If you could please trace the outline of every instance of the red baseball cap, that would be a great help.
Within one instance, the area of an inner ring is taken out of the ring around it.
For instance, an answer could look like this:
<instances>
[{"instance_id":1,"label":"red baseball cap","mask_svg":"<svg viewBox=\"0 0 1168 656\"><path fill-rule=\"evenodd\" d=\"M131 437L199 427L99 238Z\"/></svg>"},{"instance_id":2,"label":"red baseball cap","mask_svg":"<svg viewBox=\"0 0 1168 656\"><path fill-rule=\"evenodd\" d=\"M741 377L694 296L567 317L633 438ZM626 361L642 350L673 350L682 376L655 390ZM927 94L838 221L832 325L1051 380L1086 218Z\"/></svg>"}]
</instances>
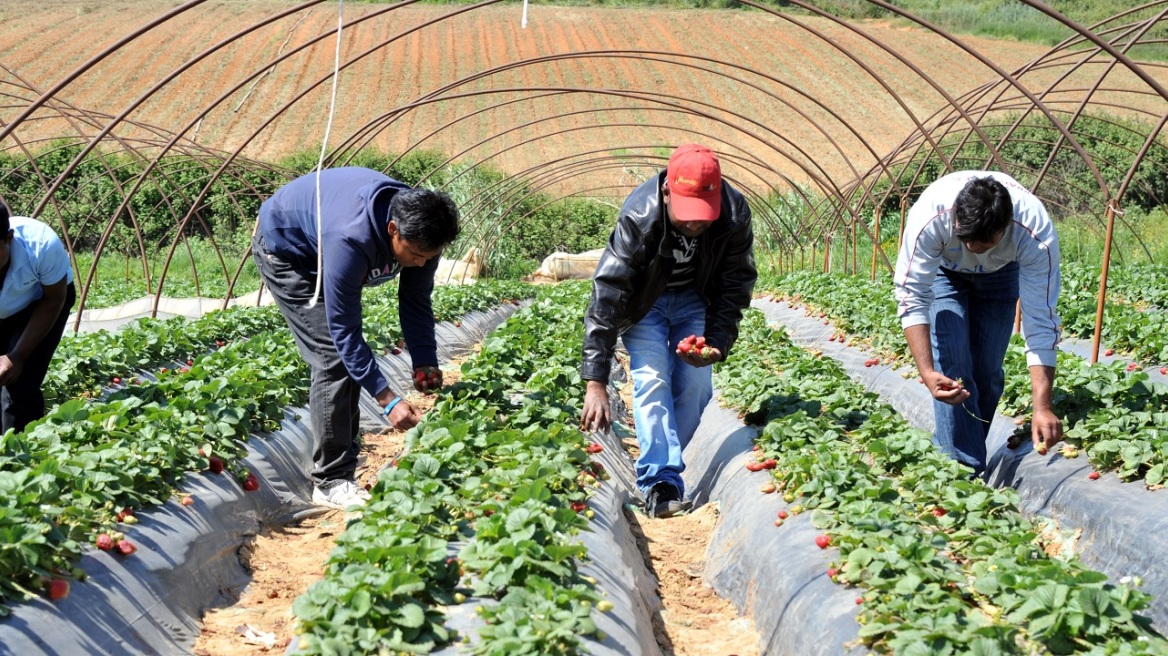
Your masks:
<instances>
[{"instance_id":1,"label":"red baseball cap","mask_svg":"<svg viewBox=\"0 0 1168 656\"><path fill-rule=\"evenodd\" d=\"M677 148L670 157L667 170L667 181L674 214L680 221L714 221L721 215L721 193L722 181L719 161L715 153L708 148L698 144L685 144Z\"/></svg>"}]
</instances>

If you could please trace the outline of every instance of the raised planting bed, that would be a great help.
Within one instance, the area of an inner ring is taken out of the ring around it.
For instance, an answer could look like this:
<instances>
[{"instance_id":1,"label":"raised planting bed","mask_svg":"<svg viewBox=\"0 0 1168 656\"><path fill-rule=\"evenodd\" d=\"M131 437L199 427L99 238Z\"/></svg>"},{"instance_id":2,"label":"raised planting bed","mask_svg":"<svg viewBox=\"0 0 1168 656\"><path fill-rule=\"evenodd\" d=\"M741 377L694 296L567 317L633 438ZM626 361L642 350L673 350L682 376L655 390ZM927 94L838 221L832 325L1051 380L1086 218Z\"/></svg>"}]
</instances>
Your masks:
<instances>
[{"instance_id":1,"label":"raised planting bed","mask_svg":"<svg viewBox=\"0 0 1168 656\"><path fill-rule=\"evenodd\" d=\"M1019 509L1024 513L1054 519L1062 530L1082 529L1082 536L1073 547L1085 564L1108 574L1114 580L1135 576L1142 578L1142 589L1153 596L1146 614L1159 626L1168 626L1168 545L1158 538L1159 531L1168 529L1168 495L1136 483L1127 483L1106 472L1095 480L1088 477L1094 469L1085 457L1066 458L1061 450L1043 457L1032 450L1029 439L1013 450L1007 444L1017 427L1014 418L999 413L993 420L988 446L991 455L990 484L1017 489ZM755 304L773 323L783 326L793 341L836 360L848 375L890 404L913 426L931 433L933 426L933 399L908 367L896 369L882 363L871 364L872 355L840 340L828 340L839 330L783 303L756 299Z\"/></svg>"}]
</instances>

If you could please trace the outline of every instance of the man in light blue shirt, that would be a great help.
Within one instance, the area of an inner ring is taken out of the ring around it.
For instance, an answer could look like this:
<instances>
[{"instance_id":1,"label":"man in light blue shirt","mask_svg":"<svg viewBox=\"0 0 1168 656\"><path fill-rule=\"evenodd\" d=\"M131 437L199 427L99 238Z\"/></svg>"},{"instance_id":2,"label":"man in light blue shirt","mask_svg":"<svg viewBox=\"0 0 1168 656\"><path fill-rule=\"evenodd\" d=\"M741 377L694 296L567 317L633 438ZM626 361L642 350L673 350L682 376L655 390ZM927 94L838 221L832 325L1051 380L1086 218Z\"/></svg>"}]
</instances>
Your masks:
<instances>
[{"instance_id":1,"label":"man in light blue shirt","mask_svg":"<svg viewBox=\"0 0 1168 656\"><path fill-rule=\"evenodd\" d=\"M76 297L68 254L62 242L49 226L35 219L11 216L7 205L0 199L0 415L2 419L2 433L12 429L20 432L31 422L44 416L45 402L41 388L50 362L63 334L65 324Z\"/></svg>"}]
</instances>

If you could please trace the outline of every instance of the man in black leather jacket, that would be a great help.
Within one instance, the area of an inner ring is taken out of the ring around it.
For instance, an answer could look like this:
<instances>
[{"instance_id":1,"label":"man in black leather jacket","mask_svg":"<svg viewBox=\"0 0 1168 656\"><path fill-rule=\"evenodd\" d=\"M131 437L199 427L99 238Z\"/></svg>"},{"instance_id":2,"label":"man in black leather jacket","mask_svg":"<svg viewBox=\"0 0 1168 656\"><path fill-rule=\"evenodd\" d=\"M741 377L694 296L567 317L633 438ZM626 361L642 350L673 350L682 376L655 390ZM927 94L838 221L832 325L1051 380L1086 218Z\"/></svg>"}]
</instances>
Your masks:
<instances>
[{"instance_id":1,"label":"man in black leather jacket","mask_svg":"<svg viewBox=\"0 0 1168 656\"><path fill-rule=\"evenodd\" d=\"M605 430L611 423L607 384L618 335L630 354L634 390L633 411L640 451L636 467L638 488L645 494L647 512L656 517L669 517L687 508L684 495L682 452L697 428L701 414L713 395L710 365L727 358L737 337L743 310L749 305L757 275L754 259L751 212L741 193L722 179L718 158L709 148L689 143L673 151L667 170L638 187L626 200L594 276L592 296L585 319L582 376L588 382L582 418L583 430ZM705 338L696 344L684 340L692 335Z\"/></svg>"}]
</instances>

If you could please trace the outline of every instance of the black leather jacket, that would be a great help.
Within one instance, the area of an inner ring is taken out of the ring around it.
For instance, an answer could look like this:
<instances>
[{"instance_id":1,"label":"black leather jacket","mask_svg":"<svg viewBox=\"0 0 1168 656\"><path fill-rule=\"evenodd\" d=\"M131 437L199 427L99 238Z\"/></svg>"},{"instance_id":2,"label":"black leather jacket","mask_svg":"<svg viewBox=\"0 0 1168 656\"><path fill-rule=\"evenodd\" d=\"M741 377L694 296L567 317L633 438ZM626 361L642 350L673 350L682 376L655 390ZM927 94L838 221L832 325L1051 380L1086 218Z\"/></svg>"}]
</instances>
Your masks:
<instances>
[{"instance_id":1,"label":"black leather jacket","mask_svg":"<svg viewBox=\"0 0 1168 656\"><path fill-rule=\"evenodd\" d=\"M675 264L671 247L666 241L668 219L661 192L665 171L636 188L626 200L594 276L591 299L585 318L582 375L583 379L607 382L617 338L643 318L664 290ZM744 309L749 305L757 275L753 254L753 235L750 210L741 193L723 180L720 218L700 237L695 283L700 296L707 306L705 336L707 342L728 357L738 334L738 326Z\"/></svg>"}]
</instances>

